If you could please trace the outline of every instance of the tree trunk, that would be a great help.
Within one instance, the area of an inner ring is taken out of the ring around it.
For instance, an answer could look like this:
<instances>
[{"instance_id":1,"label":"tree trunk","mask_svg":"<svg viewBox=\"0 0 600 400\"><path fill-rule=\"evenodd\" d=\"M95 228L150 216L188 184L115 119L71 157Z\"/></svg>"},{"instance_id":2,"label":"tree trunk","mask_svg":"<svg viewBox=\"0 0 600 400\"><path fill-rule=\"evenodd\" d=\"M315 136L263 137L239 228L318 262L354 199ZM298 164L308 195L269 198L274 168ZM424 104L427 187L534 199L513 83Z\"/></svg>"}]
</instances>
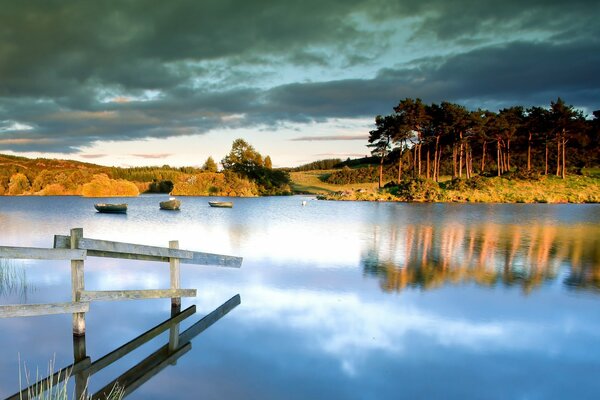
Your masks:
<instances>
[{"instance_id":1,"label":"tree trunk","mask_svg":"<svg viewBox=\"0 0 600 400\"><path fill-rule=\"evenodd\" d=\"M530 171L531 167L531 148L532 136L532 132L529 132L528 140L527 159L527 171Z\"/></svg>"},{"instance_id":2,"label":"tree trunk","mask_svg":"<svg viewBox=\"0 0 600 400\"><path fill-rule=\"evenodd\" d=\"M430 173L430 145L427 146L426 159L426 178L429 179L431 178Z\"/></svg>"},{"instance_id":3,"label":"tree trunk","mask_svg":"<svg viewBox=\"0 0 600 400\"><path fill-rule=\"evenodd\" d=\"M557 165L556 176L560 176L561 160L560 156L561 144L558 136L557 139Z\"/></svg>"},{"instance_id":4,"label":"tree trunk","mask_svg":"<svg viewBox=\"0 0 600 400\"><path fill-rule=\"evenodd\" d=\"M511 170L510 161L510 139L508 139L507 142L507 149L506 153L507 163L507 171L511 172L509 171Z\"/></svg>"},{"instance_id":5,"label":"tree trunk","mask_svg":"<svg viewBox=\"0 0 600 400\"><path fill-rule=\"evenodd\" d=\"M421 149L422 145L421 143L421 139L419 136L418 153L418 177L421 177L422 165L422 160Z\"/></svg>"},{"instance_id":6,"label":"tree trunk","mask_svg":"<svg viewBox=\"0 0 600 400\"><path fill-rule=\"evenodd\" d=\"M462 141L462 133L460 134L461 140L459 148L459 174L458 172L459 178L462 178L462 173L463 159L463 155L464 145Z\"/></svg>"},{"instance_id":7,"label":"tree trunk","mask_svg":"<svg viewBox=\"0 0 600 400\"><path fill-rule=\"evenodd\" d=\"M442 147L440 147L438 153L437 170L436 175L438 182L439 180L439 173L441 166L442 151Z\"/></svg>"},{"instance_id":8,"label":"tree trunk","mask_svg":"<svg viewBox=\"0 0 600 400\"><path fill-rule=\"evenodd\" d=\"M547 177L548 173L548 165L549 155L548 140L546 136L545 138L545 174Z\"/></svg>"},{"instance_id":9,"label":"tree trunk","mask_svg":"<svg viewBox=\"0 0 600 400\"><path fill-rule=\"evenodd\" d=\"M472 176L472 149L470 145L468 147L467 154L468 158L467 167L467 177L469 180Z\"/></svg>"},{"instance_id":10,"label":"tree trunk","mask_svg":"<svg viewBox=\"0 0 600 400\"><path fill-rule=\"evenodd\" d=\"M472 177L473 175L473 152L472 147L469 147L469 177Z\"/></svg>"},{"instance_id":11,"label":"tree trunk","mask_svg":"<svg viewBox=\"0 0 600 400\"><path fill-rule=\"evenodd\" d=\"M452 158L453 168L453 172L452 179L456 179L457 175L457 153L456 144L453 144L452 151L453 151Z\"/></svg>"},{"instance_id":12,"label":"tree trunk","mask_svg":"<svg viewBox=\"0 0 600 400\"><path fill-rule=\"evenodd\" d=\"M501 157L500 152L501 154L500 144L500 140L497 140L497 175L500 176L501 176Z\"/></svg>"},{"instance_id":13,"label":"tree trunk","mask_svg":"<svg viewBox=\"0 0 600 400\"><path fill-rule=\"evenodd\" d=\"M398 170L398 183L399 185L402 178L402 167L403 149L403 145L401 144L399 155Z\"/></svg>"},{"instance_id":14,"label":"tree trunk","mask_svg":"<svg viewBox=\"0 0 600 400\"><path fill-rule=\"evenodd\" d=\"M438 175L438 156L439 136L436 136L435 148L434 153L433 173L433 179L437 182L439 178Z\"/></svg>"},{"instance_id":15,"label":"tree trunk","mask_svg":"<svg viewBox=\"0 0 600 400\"><path fill-rule=\"evenodd\" d=\"M563 135L562 144L562 179L565 179L566 173L566 139Z\"/></svg>"},{"instance_id":16,"label":"tree trunk","mask_svg":"<svg viewBox=\"0 0 600 400\"><path fill-rule=\"evenodd\" d=\"M482 155L482 159L481 164L480 174L484 174L483 173L485 169L485 163L486 151L487 143L485 140L483 143Z\"/></svg>"},{"instance_id":17,"label":"tree trunk","mask_svg":"<svg viewBox=\"0 0 600 400\"><path fill-rule=\"evenodd\" d=\"M383 164L384 158L383 155L380 159L379 172L379 179L378 186L380 190L382 188L383 172Z\"/></svg>"},{"instance_id":18,"label":"tree trunk","mask_svg":"<svg viewBox=\"0 0 600 400\"><path fill-rule=\"evenodd\" d=\"M415 144L413 147L413 172L412 174L414 179L417 175L417 146L419 145Z\"/></svg>"}]
</instances>

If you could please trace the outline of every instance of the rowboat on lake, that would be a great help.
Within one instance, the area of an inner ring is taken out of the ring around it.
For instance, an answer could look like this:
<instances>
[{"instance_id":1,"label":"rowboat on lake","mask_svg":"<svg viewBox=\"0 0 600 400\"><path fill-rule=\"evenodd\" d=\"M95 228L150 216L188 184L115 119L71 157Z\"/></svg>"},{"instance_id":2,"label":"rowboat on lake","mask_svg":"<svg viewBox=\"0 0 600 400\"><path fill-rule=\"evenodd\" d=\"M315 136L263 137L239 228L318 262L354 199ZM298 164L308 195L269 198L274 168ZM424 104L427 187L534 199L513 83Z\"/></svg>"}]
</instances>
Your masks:
<instances>
[{"instance_id":1,"label":"rowboat on lake","mask_svg":"<svg viewBox=\"0 0 600 400\"><path fill-rule=\"evenodd\" d=\"M170 198L169 200L160 202L159 205L161 210L179 210L180 208L181 202L178 200L174 198Z\"/></svg>"},{"instance_id":2,"label":"rowboat on lake","mask_svg":"<svg viewBox=\"0 0 600 400\"><path fill-rule=\"evenodd\" d=\"M126 213L127 211L127 206L129 206L125 203L119 204L99 203L94 205L95 208L98 212L103 213Z\"/></svg>"},{"instance_id":3,"label":"rowboat on lake","mask_svg":"<svg viewBox=\"0 0 600 400\"><path fill-rule=\"evenodd\" d=\"M211 207L226 208L232 208L233 206L233 202L217 201L210 201L208 202Z\"/></svg>"}]
</instances>

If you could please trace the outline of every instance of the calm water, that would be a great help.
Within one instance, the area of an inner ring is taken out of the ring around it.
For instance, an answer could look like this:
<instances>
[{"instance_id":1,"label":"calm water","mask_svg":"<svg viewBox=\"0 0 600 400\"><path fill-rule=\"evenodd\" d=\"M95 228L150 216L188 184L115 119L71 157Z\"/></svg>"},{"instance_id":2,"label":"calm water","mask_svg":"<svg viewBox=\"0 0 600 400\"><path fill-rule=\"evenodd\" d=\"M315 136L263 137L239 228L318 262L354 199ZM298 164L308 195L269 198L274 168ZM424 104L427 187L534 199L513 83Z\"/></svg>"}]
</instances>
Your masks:
<instances>
[{"instance_id":1,"label":"calm water","mask_svg":"<svg viewBox=\"0 0 600 400\"><path fill-rule=\"evenodd\" d=\"M68 235L70 228L83 227L85 237L162 246L177 238L183 249L244 256L242 269L182 265L182 287L198 289L198 297L183 299L183 308L195 304L198 312L181 324L182 331L238 293L242 303L192 340L192 349L134 391L129 398L148 399L337 399L456 398L497 399L600 398L600 205L469 205L366 203L314 201L307 197L236 199L234 209L209 209L206 198L184 198L181 213L158 211L159 195L129 199L128 215L102 215L92 209L97 199L72 198L0 197L0 245L52 247L54 233ZM58 368L74 362L70 314L0 320L0 399L19 391L19 358L35 376L36 367L43 374L52 358ZM87 317L86 348L92 362L171 317L169 299L93 303ZM65 261L10 261L0 282L0 304L70 301L70 266ZM162 263L90 258L86 260L86 290L103 290L168 288L168 266ZM90 390L95 392L170 341L168 331L91 377Z\"/></svg>"}]
</instances>

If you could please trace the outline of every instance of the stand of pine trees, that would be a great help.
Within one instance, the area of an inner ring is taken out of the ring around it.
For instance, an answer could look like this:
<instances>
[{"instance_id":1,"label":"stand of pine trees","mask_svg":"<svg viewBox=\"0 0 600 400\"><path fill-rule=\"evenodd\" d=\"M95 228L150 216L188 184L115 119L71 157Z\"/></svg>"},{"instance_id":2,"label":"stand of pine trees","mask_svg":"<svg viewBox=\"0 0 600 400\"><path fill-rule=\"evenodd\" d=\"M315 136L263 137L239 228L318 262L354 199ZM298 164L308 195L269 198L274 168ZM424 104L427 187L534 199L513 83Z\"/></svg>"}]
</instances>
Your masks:
<instances>
[{"instance_id":1,"label":"stand of pine trees","mask_svg":"<svg viewBox=\"0 0 600 400\"><path fill-rule=\"evenodd\" d=\"M368 141L373 155L379 158L379 187L383 186L383 176L384 164L393 156L397 165L397 177L399 183L406 175L439 181L440 175L450 175L454 178L469 178L476 174L487 174L500 176L507 172L515 170L551 174L564 178L568 170L576 172L585 167L600 165L599 154L600 110L593 113L593 119L586 119L582 113L559 98L551 103L549 108L513 106L496 112L480 109L471 111L460 105L448 102L425 104L419 99L405 98L395 107L391 115L375 117L376 129L371 131Z\"/></svg>"}]
</instances>

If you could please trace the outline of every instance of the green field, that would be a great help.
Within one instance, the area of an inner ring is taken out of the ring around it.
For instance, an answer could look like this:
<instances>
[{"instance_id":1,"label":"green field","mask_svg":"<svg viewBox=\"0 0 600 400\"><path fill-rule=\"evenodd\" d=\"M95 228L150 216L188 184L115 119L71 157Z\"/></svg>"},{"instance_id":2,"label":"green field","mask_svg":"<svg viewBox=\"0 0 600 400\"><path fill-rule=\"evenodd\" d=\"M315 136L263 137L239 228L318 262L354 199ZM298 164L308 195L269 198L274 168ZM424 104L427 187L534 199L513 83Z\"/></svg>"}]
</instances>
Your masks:
<instances>
[{"instance_id":1,"label":"green field","mask_svg":"<svg viewBox=\"0 0 600 400\"><path fill-rule=\"evenodd\" d=\"M330 184L319 179L324 175L326 176L335 170L316 170L314 171L292 172L290 174L292 182L291 186L294 193L311 194L326 194L340 191L359 190L376 190L378 185L375 183L363 183L340 185Z\"/></svg>"}]
</instances>

